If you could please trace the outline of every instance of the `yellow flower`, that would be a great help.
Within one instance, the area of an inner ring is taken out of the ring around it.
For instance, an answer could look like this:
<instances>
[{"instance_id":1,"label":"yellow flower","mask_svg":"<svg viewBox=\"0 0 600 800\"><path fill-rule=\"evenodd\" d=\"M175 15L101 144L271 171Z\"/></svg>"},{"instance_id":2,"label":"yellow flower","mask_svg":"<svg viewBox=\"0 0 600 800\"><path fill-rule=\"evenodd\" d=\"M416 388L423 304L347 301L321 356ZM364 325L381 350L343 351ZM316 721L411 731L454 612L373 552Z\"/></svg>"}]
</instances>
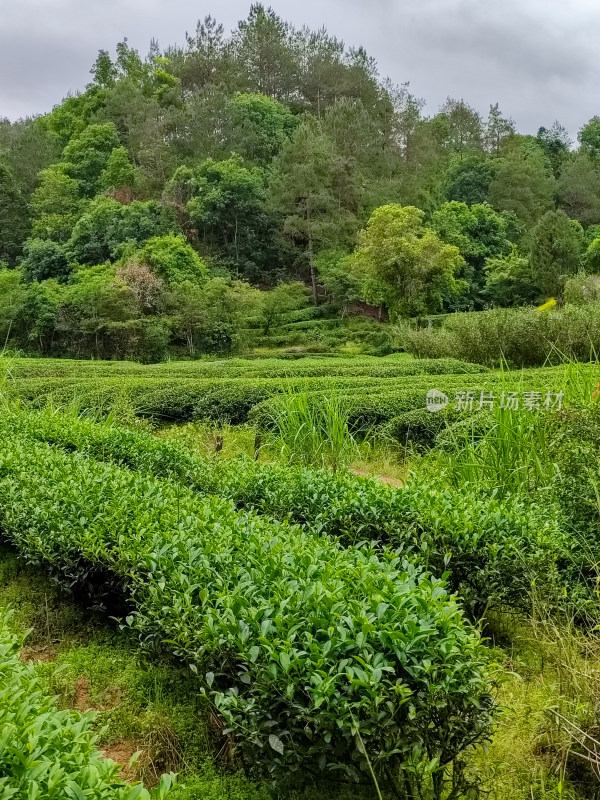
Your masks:
<instances>
[{"instance_id":1,"label":"yellow flower","mask_svg":"<svg viewBox=\"0 0 600 800\"><path fill-rule=\"evenodd\" d=\"M557 301L553 298L551 298L543 304L539 306L537 310L541 312L547 311L553 308L557 305Z\"/></svg>"}]
</instances>

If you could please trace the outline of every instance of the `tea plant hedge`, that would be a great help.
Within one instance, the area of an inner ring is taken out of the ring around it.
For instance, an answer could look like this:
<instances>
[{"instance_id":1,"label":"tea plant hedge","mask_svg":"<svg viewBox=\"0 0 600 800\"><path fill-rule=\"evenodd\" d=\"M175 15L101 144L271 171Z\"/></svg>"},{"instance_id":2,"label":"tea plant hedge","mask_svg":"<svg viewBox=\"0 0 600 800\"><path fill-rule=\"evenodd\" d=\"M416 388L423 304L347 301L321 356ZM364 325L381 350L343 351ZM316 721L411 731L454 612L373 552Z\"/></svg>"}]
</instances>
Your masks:
<instances>
[{"instance_id":1,"label":"tea plant hedge","mask_svg":"<svg viewBox=\"0 0 600 800\"><path fill-rule=\"evenodd\" d=\"M166 797L175 778L171 775L164 775L158 788L150 792L141 785L126 784L118 778L119 766L109 759L103 759L96 746L97 738L91 732L92 715L58 709L53 698L48 696L32 665L22 664L19 655L21 643L15 635L8 631L8 612L0 610L0 799L5 800L63 800L161 800Z\"/></svg>"},{"instance_id":2,"label":"tea plant hedge","mask_svg":"<svg viewBox=\"0 0 600 800\"><path fill-rule=\"evenodd\" d=\"M26 438L5 436L0 456L0 525L4 536L27 560L45 565L70 585L102 583L109 574L131 598L132 612L128 620L146 645L161 643L195 670L247 762L270 770L275 777L288 779L296 771L321 770L345 779L369 773L368 758L382 781L390 771L416 794L432 786L435 797L441 797L442 777L468 746L488 737L493 716L492 686L486 674L486 649L443 584L389 551L343 547L334 541L290 525L236 512L230 502L214 497L201 498L183 487Z\"/></svg>"},{"instance_id":3,"label":"tea plant hedge","mask_svg":"<svg viewBox=\"0 0 600 800\"><path fill-rule=\"evenodd\" d=\"M476 616L490 602L508 602L516 606L527 605L531 583L554 585L556 581L556 562L566 546L555 514L546 507L539 509L523 500L442 487L429 480L413 479L402 489L390 489L371 479L320 471L259 464L246 458L223 461L199 458L186 449L146 434L57 413L20 411L0 419L0 432L25 436L83 452L96 459L113 462L155 476L173 479L201 494L215 494L231 500L239 508L299 524L317 534L338 538L345 546L365 541L391 546L439 575L448 570L450 587L459 592L471 615Z\"/></svg>"}]
</instances>

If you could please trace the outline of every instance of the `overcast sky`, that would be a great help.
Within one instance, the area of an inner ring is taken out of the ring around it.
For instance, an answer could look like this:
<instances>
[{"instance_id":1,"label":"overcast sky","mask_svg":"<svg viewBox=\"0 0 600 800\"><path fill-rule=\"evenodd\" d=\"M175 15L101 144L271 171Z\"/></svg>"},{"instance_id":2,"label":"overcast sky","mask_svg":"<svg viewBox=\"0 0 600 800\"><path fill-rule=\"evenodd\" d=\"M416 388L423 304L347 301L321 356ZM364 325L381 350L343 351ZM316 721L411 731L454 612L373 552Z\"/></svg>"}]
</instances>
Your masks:
<instances>
[{"instance_id":1,"label":"overcast sky","mask_svg":"<svg viewBox=\"0 0 600 800\"><path fill-rule=\"evenodd\" d=\"M435 113L447 96L463 99L486 115L490 103L498 102L505 115L513 117L520 132L533 133L557 119L568 128L573 138L583 123L600 112L600 61L597 54L600 12L599 0L452 0L275 0L271 5L280 16L298 26L325 27L348 45L363 45L379 64L381 74L398 83L409 82L413 93L427 100L427 113ZM229 30L249 12L250 0L210 0L200 3L189 0L0 0L0 115L12 119L49 110L70 91L82 89L89 80L89 70L99 48L110 49L126 35L131 45L146 54L151 37L156 37L161 47L184 41L185 30L194 30L197 19L211 13Z\"/></svg>"}]
</instances>

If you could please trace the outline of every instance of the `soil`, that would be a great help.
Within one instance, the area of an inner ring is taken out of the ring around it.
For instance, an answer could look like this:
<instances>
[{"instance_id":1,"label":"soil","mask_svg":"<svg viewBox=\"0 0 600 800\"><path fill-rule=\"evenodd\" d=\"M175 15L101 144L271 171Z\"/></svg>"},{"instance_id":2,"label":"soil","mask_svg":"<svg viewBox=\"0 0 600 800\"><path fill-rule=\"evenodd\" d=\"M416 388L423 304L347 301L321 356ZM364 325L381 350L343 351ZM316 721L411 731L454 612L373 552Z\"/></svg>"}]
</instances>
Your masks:
<instances>
[{"instance_id":1,"label":"soil","mask_svg":"<svg viewBox=\"0 0 600 800\"><path fill-rule=\"evenodd\" d=\"M129 763L132 757L140 748L134 740L125 739L103 747L100 752L104 758L111 759L122 766L118 776L125 781L133 781L137 779L134 768L129 767Z\"/></svg>"},{"instance_id":2,"label":"soil","mask_svg":"<svg viewBox=\"0 0 600 800\"><path fill-rule=\"evenodd\" d=\"M90 707L88 700L90 682L86 677L82 676L77 680L75 690L75 697L74 708L80 711L88 710Z\"/></svg>"},{"instance_id":3,"label":"soil","mask_svg":"<svg viewBox=\"0 0 600 800\"><path fill-rule=\"evenodd\" d=\"M362 470L356 469L351 470L355 475L363 477L372 477L387 485L397 488L401 488L404 484L402 480L395 478L391 476L383 475L374 475L371 473Z\"/></svg>"},{"instance_id":4,"label":"soil","mask_svg":"<svg viewBox=\"0 0 600 800\"><path fill-rule=\"evenodd\" d=\"M20 652L20 658L23 663L33 663L38 662L49 663L55 660L57 653L56 649L50 646L34 646L30 647L23 647Z\"/></svg>"}]
</instances>

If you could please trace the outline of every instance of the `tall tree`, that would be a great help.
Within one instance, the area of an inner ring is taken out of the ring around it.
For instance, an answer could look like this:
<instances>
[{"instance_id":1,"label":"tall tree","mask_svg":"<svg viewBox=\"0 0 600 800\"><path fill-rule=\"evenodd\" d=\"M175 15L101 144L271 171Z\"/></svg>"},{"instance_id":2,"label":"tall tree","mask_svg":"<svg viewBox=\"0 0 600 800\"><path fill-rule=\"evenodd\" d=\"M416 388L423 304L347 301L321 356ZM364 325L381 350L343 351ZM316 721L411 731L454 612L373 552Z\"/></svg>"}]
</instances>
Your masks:
<instances>
[{"instance_id":1,"label":"tall tree","mask_svg":"<svg viewBox=\"0 0 600 800\"><path fill-rule=\"evenodd\" d=\"M0 259L13 263L20 254L28 231L29 225L27 205L10 170L0 162Z\"/></svg>"},{"instance_id":2,"label":"tall tree","mask_svg":"<svg viewBox=\"0 0 600 800\"><path fill-rule=\"evenodd\" d=\"M533 281L544 298L561 296L567 278L573 275L578 271L581 261L581 248L580 233L563 211L550 211L543 215L532 231L531 236L532 241L530 261Z\"/></svg>"},{"instance_id":3,"label":"tall tree","mask_svg":"<svg viewBox=\"0 0 600 800\"><path fill-rule=\"evenodd\" d=\"M194 195L187 205L187 211L203 245L218 255L231 272L257 282L270 281L280 266L280 254L277 247L275 223L266 206L265 189L262 171L257 168L246 168L237 156L218 162L209 159L203 162L194 172Z\"/></svg>"},{"instance_id":4,"label":"tall tree","mask_svg":"<svg viewBox=\"0 0 600 800\"><path fill-rule=\"evenodd\" d=\"M543 154L532 149L527 150L523 147L518 146L511 149L502 158L497 172L490 186L489 201L497 211L511 211L528 226L532 226L544 213L554 207L555 181L553 175L548 173L544 163Z\"/></svg>"},{"instance_id":5,"label":"tall tree","mask_svg":"<svg viewBox=\"0 0 600 800\"><path fill-rule=\"evenodd\" d=\"M600 116L594 116L581 129L578 133L578 139L582 148L595 158L600 156Z\"/></svg>"},{"instance_id":6,"label":"tall tree","mask_svg":"<svg viewBox=\"0 0 600 800\"><path fill-rule=\"evenodd\" d=\"M239 68L244 76L248 90L258 92L283 101L291 97L298 80L299 66L299 57L292 29L270 8L266 9L262 4L253 4L247 19L240 22L233 41L234 51Z\"/></svg>"},{"instance_id":7,"label":"tall tree","mask_svg":"<svg viewBox=\"0 0 600 800\"><path fill-rule=\"evenodd\" d=\"M111 123L91 124L80 134L72 138L64 150L62 160L65 166L65 173L79 182L82 194L92 198L100 189L99 182L100 177L107 164L112 151L120 146L119 140L115 126Z\"/></svg>"},{"instance_id":8,"label":"tall tree","mask_svg":"<svg viewBox=\"0 0 600 800\"><path fill-rule=\"evenodd\" d=\"M495 105L491 105L486 123L485 122L484 139L485 145L488 152L496 156L499 154L503 145L508 138L515 133L515 124L512 119L503 117L497 102Z\"/></svg>"},{"instance_id":9,"label":"tall tree","mask_svg":"<svg viewBox=\"0 0 600 800\"><path fill-rule=\"evenodd\" d=\"M317 289L315 265L316 250L334 246L350 238L355 225L353 208L357 191L353 185L348 186L348 177L332 141L322 133L318 125L307 120L301 124L273 164L269 188L271 207L282 216L284 233L299 250L302 261L308 266L315 302L317 301Z\"/></svg>"},{"instance_id":10,"label":"tall tree","mask_svg":"<svg viewBox=\"0 0 600 800\"><path fill-rule=\"evenodd\" d=\"M436 125L441 141L450 151L456 153L460 159L470 153L481 151L483 147L483 125L480 115L463 100L448 98L435 119Z\"/></svg>"},{"instance_id":11,"label":"tall tree","mask_svg":"<svg viewBox=\"0 0 600 800\"><path fill-rule=\"evenodd\" d=\"M572 143L567 130L556 120L550 128L540 127L537 134L536 139L539 144L546 154L552 166L553 172L556 178L560 176L563 164L568 155L570 147Z\"/></svg>"},{"instance_id":12,"label":"tall tree","mask_svg":"<svg viewBox=\"0 0 600 800\"><path fill-rule=\"evenodd\" d=\"M480 307L483 301L482 294L486 278L485 265L488 259L508 254L512 246L508 238L508 222L504 215L496 213L488 204L476 204L469 207L464 203L450 202L441 206L432 216L431 227L444 241L457 247L460 253L465 260L467 268L456 277L465 278L469 285L468 300Z\"/></svg>"},{"instance_id":13,"label":"tall tree","mask_svg":"<svg viewBox=\"0 0 600 800\"><path fill-rule=\"evenodd\" d=\"M286 106L270 97L256 93L236 93L229 104L230 120L228 137L228 143L233 151L239 153L251 163L267 166L279 151L288 137L292 134L297 124L297 119Z\"/></svg>"},{"instance_id":14,"label":"tall tree","mask_svg":"<svg viewBox=\"0 0 600 800\"><path fill-rule=\"evenodd\" d=\"M409 315L419 315L439 310L444 302L464 290L464 284L456 279L456 275L465 265L457 247L444 243L434 232L423 225L424 214L420 209L390 204L376 209L371 216L365 230L361 233L359 246L354 255L351 267L360 277L365 301L378 303L385 302L393 319Z\"/></svg>"},{"instance_id":15,"label":"tall tree","mask_svg":"<svg viewBox=\"0 0 600 800\"><path fill-rule=\"evenodd\" d=\"M597 161L591 156L587 150L583 148L565 162L558 184L558 202L560 206L570 218L576 219L586 227L600 223L600 170Z\"/></svg>"}]
</instances>

